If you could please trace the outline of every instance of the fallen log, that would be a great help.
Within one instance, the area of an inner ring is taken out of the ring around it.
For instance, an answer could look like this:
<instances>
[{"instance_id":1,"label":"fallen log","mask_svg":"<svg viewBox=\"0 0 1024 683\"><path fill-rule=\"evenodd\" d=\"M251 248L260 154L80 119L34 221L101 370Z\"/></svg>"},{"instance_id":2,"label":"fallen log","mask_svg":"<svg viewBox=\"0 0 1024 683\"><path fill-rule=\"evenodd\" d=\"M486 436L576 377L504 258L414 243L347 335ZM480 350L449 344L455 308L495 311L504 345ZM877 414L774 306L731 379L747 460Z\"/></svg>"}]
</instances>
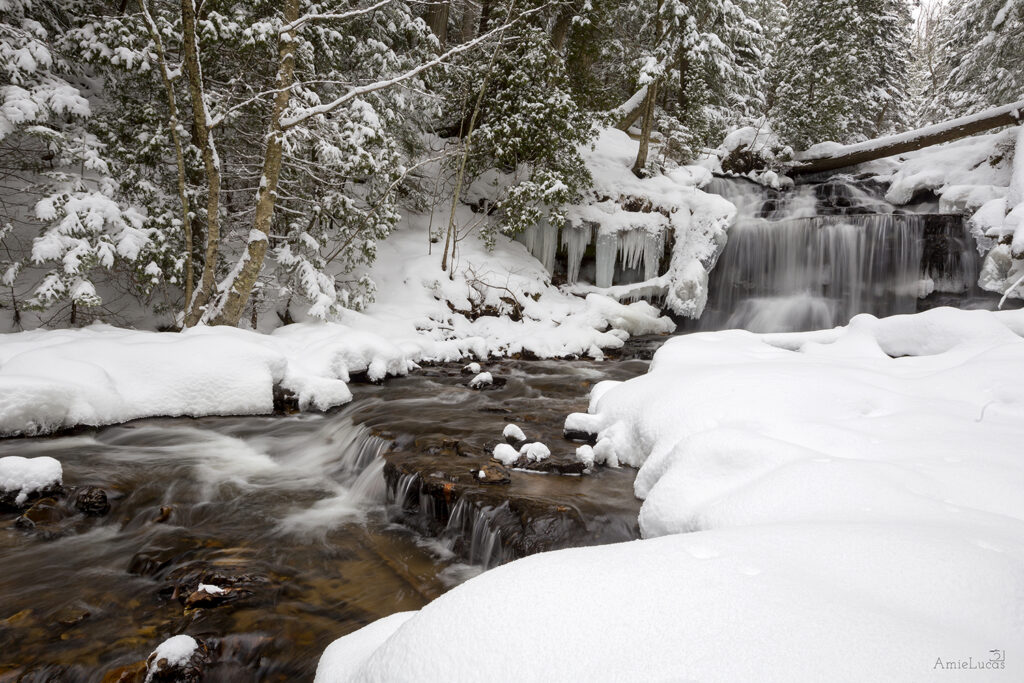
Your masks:
<instances>
[{"instance_id":1,"label":"fallen log","mask_svg":"<svg viewBox=\"0 0 1024 683\"><path fill-rule=\"evenodd\" d=\"M795 163L789 173L795 175L804 175L832 171L899 154L908 152L978 134L1000 127L1021 124L1024 120L1024 100L1016 103L988 110L972 115L900 134L867 141L858 144L817 149L813 148L795 155Z\"/></svg>"}]
</instances>

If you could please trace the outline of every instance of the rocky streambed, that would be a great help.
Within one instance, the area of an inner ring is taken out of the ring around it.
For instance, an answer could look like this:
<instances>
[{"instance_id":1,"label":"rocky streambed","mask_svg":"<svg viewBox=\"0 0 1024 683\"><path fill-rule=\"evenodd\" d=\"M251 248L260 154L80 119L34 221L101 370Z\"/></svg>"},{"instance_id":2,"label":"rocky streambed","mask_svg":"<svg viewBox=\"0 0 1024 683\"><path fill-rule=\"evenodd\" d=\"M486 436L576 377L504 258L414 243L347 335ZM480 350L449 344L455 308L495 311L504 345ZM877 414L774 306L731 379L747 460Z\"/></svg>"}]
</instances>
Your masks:
<instances>
[{"instance_id":1,"label":"rocky streambed","mask_svg":"<svg viewBox=\"0 0 1024 683\"><path fill-rule=\"evenodd\" d=\"M643 372L660 339L632 340L617 358L601 361L502 360L483 364L496 382L474 390L460 364L432 366L382 385L353 385L355 401L332 413L258 417L151 419L51 438L0 440L0 455L50 456L63 463L64 487L0 512L0 681L142 681L148 655L166 638L187 632L203 645L193 675L224 681L311 680L320 652L332 640L387 614L417 608L487 567L537 551L636 538L639 503L632 495L633 471L602 469L582 475L571 456L576 445L561 436L565 414L585 409L590 386L604 379L627 379ZM550 447L553 455L533 472L503 467L489 458L509 422Z\"/></svg>"}]
</instances>

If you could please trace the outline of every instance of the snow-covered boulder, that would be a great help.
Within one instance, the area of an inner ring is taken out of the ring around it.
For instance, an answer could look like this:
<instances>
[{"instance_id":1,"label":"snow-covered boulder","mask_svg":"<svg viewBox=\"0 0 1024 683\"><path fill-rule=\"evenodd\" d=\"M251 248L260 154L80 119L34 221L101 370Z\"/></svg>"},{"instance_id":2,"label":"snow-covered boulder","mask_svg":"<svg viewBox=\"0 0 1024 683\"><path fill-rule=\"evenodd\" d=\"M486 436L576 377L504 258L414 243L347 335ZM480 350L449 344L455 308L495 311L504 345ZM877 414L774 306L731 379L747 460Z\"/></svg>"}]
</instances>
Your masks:
<instances>
[{"instance_id":1,"label":"snow-covered boulder","mask_svg":"<svg viewBox=\"0 0 1024 683\"><path fill-rule=\"evenodd\" d=\"M22 508L32 499L56 493L61 489L63 473L61 463L52 457L44 456L32 458L26 458L19 456L7 456L0 458L0 508Z\"/></svg>"}]
</instances>

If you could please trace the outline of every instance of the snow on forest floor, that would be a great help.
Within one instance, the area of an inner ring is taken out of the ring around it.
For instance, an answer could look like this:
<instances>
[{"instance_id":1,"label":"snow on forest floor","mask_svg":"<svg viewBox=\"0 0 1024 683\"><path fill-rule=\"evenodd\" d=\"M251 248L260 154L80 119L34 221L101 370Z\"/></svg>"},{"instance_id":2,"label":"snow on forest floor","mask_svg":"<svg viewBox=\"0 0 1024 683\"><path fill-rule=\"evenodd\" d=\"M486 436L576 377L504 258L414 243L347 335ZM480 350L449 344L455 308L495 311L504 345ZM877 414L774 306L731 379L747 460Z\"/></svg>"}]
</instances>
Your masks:
<instances>
[{"instance_id":1,"label":"snow on forest floor","mask_svg":"<svg viewBox=\"0 0 1024 683\"><path fill-rule=\"evenodd\" d=\"M0 335L0 435L38 434L76 425L103 425L152 416L262 414L272 412L275 384L296 393L301 408L327 409L352 399L347 384L352 374L365 372L372 381L406 373L420 362L478 358L527 352L540 357L601 356L604 349L620 347L629 335L671 332L675 325L647 302L624 305L596 293L583 298L566 294L551 286L548 274L520 245L500 236L492 253L476 237L462 242L451 276L441 271L438 253L428 254L426 229L414 220L383 243L372 274L378 286L376 302L364 313L346 312L338 323L306 322L281 327L268 334L226 327L199 327L179 334L132 330L101 325L71 330L39 330ZM472 316L473 311L507 304L513 298L521 311L517 316Z\"/></svg>"},{"instance_id":2,"label":"snow on forest floor","mask_svg":"<svg viewBox=\"0 0 1024 683\"><path fill-rule=\"evenodd\" d=\"M616 680L788 681L799 680L1020 680L1024 668L1002 655L1024 640L1021 600L1024 595L1024 480L1024 312L938 310L881 320L859 315L846 328L810 333L760 335L738 330L674 337L657 354L647 375L622 383L604 382L593 389L589 414L572 416L569 424L598 433L599 452L640 467L634 490L644 500L640 520L644 541L540 554L485 572L417 612L394 615L333 643L321 659L317 682L357 680L510 680Z\"/></svg>"}]
</instances>

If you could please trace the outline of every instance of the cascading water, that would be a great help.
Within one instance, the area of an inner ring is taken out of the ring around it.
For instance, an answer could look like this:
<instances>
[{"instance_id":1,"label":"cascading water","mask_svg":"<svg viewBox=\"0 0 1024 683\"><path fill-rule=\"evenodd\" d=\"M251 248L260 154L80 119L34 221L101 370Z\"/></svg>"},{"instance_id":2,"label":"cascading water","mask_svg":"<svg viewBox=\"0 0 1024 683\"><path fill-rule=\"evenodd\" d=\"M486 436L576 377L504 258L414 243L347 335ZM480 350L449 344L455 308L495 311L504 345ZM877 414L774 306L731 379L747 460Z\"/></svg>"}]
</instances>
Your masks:
<instances>
[{"instance_id":1,"label":"cascading water","mask_svg":"<svg viewBox=\"0 0 1024 683\"><path fill-rule=\"evenodd\" d=\"M859 312L881 316L919 311L921 299L937 291L960 296L975 288L979 257L960 217L901 211L881 200L871 191L879 188L835 179L823 184L801 186L789 192L771 190L747 181L716 178L705 190L724 196L738 207L737 221L729 233L729 242L711 276L709 305L697 328L703 330L738 328L759 332L801 331L842 325Z\"/></svg>"}]
</instances>

